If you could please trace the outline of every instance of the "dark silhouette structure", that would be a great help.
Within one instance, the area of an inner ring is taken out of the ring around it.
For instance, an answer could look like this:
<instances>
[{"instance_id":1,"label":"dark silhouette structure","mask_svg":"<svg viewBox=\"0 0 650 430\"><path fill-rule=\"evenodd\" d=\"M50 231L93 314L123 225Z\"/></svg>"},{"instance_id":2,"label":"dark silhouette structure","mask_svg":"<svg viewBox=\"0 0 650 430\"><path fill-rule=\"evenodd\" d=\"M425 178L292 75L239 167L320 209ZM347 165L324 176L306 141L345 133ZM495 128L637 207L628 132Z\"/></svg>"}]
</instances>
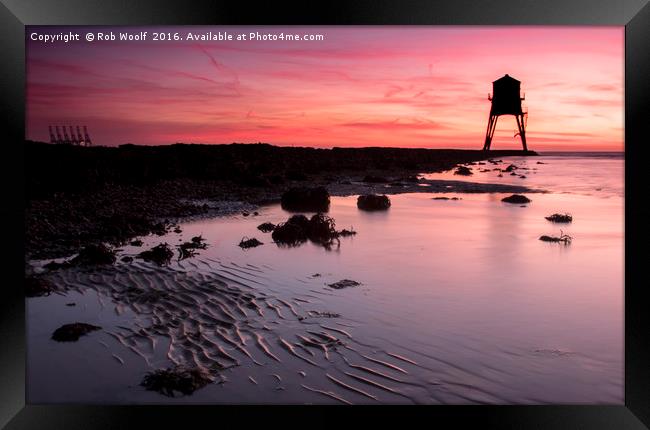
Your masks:
<instances>
[{"instance_id":1,"label":"dark silhouette structure","mask_svg":"<svg viewBox=\"0 0 650 430\"><path fill-rule=\"evenodd\" d=\"M83 136L79 127L77 124L76 129L72 126L48 126L50 138L50 143L55 144L62 144L80 146L91 146L92 142L86 126L83 126ZM61 133L61 128L63 131L63 136Z\"/></svg>"},{"instance_id":2,"label":"dark silhouette structure","mask_svg":"<svg viewBox=\"0 0 650 430\"><path fill-rule=\"evenodd\" d=\"M492 95L488 95L488 99L492 102L483 150L490 150L491 145L498 117L502 115L514 115L516 119L518 128L518 132L515 136L519 135L521 139L524 151L528 151L527 147L525 131L527 116L528 111L523 111L521 101L526 98L520 96L520 82L507 74L493 82L493 91Z\"/></svg>"}]
</instances>

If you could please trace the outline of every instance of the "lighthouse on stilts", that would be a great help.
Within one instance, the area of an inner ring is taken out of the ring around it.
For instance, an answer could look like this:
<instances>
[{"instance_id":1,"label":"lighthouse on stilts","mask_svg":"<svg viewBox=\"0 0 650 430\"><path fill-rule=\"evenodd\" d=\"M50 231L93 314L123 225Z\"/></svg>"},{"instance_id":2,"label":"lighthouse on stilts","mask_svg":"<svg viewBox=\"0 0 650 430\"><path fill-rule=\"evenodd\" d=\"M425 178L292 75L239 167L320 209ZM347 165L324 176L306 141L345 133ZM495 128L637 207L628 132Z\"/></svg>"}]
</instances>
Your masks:
<instances>
[{"instance_id":1,"label":"lighthouse on stilts","mask_svg":"<svg viewBox=\"0 0 650 430\"><path fill-rule=\"evenodd\" d=\"M493 93L487 97L491 102L491 106L483 150L490 150L493 137L499 115L511 115L515 116L517 123L518 131L515 135L520 137L524 151L528 151L525 130L528 112L523 110L521 101L525 99L520 93L520 82L507 74L493 82Z\"/></svg>"}]
</instances>

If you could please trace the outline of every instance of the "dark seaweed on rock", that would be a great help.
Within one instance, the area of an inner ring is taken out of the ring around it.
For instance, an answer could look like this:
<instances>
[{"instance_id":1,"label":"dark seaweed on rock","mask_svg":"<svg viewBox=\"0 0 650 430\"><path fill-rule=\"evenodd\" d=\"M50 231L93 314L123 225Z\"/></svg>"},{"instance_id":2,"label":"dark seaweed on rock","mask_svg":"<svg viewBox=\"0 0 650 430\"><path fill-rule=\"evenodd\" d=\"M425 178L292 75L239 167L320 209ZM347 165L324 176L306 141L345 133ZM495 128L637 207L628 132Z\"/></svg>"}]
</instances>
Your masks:
<instances>
[{"instance_id":1,"label":"dark seaweed on rock","mask_svg":"<svg viewBox=\"0 0 650 430\"><path fill-rule=\"evenodd\" d=\"M290 246L297 246L307 241L307 232L309 221L307 217L303 215L294 215L288 219L285 223L278 224L273 231L272 236L273 240L278 244Z\"/></svg>"},{"instance_id":2,"label":"dark seaweed on rock","mask_svg":"<svg viewBox=\"0 0 650 430\"><path fill-rule=\"evenodd\" d=\"M196 236L191 238L191 241L183 243L177 246L179 253L178 259L180 260L192 257L198 254L197 250L207 248L207 244L202 236Z\"/></svg>"},{"instance_id":3,"label":"dark seaweed on rock","mask_svg":"<svg viewBox=\"0 0 650 430\"><path fill-rule=\"evenodd\" d=\"M55 289L53 284L45 279L35 276L25 277L25 297L32 297L47 296L51 294Z\"/></svg>"},{"instance_id":4,"label":"dark seaweed on rock","mask_svg":"<svg viewBox=\"0 0 650 430\"><path fill-rule=\"evenodd\" d=\"M243 237L238 245L238 246L242 248L243 249L247 249L259 246L263 244L262 242L255 238L253 238Z\"/></svg>"},{"instance_id":5,"label":"dark seaweed on rock","mask_svg":"<svg viewBox=\"0 0 650 430\"><path fill-rule=\"evenodd\" d=\"M556 243L561 242L565 244L570 244L572 240L571 236L564 234L561 230L561 232L560 236L550 236L544 235L539 238L539 240L547 242L552 242Z\"/></svg>"},{"instance_id":6,"label":"dark seaweed on rock","mask_svg":"<svg viewBox=\"0 0 650 430\"><path fill-rule=\"evenodd\" d=\"M144 251L138 254L138 258L148 261L153 262L161 266L169 263L174 254L170 246L166 243L162 243L146 251Z\"/></svg>"},{"instance_id":7,"label":"dark seaweed on rock","mask_svg":"<svg viewBox=\"0 0 650 430\"><path fill-rule=\"evenodd\" d=\"M79 251L78 255L71 259L59 263L55 261L51 261L43 266L50 270L55 270L61 268L76 266L110 265L115 263L116 259L116 253L114 249L110 248L103 244L91 244L86 246Z\"/></svg>"},{"instance_id":8,"label":"dark seaweed on rock","mask_svg":"<svg viewBox=\"0 0 650 430\"><path fill-rule=\"evenodd\" d=\"M332 246L335 242L338 244L338 238L357 234L353 229L337 231L335 227L335 221L330 217L321 213L317 213L309 219L303 215L295 215L291 217L284 223L278 224L273 231L272 237L276 244L280 246L296 246L300 245L308 240L328 248Z\"/></svg>"},{"instance_id":9,"label":"dark seaweed on rock","mask_svg":"<svg viewBox=\"0 0 650 430\"><path fill-rule=\"evenodd\" d=\"M272 223L268 222L266 222L257 226L257 229L265 233L267 233L271 232L275 229L276 225Z\"/></svg>"},{"instance_id":10,"label":"dark seaweed on rock","mask_svg":"<svg viewBox=\"0 0 650 430\"><path fill-rule=\"evenodd\" d=\"M93 244L83 247L77 256L70 260L70 265L109 265L115 263L116 259L115 250L103 244L98 244L96 245Z\"/></svg>"},{"instance_id":11,"label":"dark seaweed on rock","mask_svg":"<svg viewBox=\"0 0 650 430\"><path fill-rule=\"evenodd\" d=\"M509 165L502 171L507 172L512 172L518 168L516 165L512 164Z\"/></svg>"},{"instance_id":12,"label":"dark seaweed on rock","mask_svg":"<svg viewBox=\"0 0 650 430\"><path fill-rule=\"evenodd\" d=\"M335 229L335 220L321 213L319 213L312 216L307 227L307 234L309 239L314 242L322 244L327 244L336 239L338 235Z\"/></svg>"},{"instance_id":13,"label":"dark seaweed on rock","mask_svg":"<svg viewBox=\"0 0 650 430\"><path fill-rule=\"evenodd\" d=\"M378 195L371 194L367 195L360 195L357 200L357 207L362 210L370 211L379 210L387 210L391 205L390 199L385 195Z\"/></svg>"},{"instance_id":14,"label":"dark seaweed on rock","mask_svg":"<svg viewBox=\"0 0 650 430\"><path fill-rule=\"evenodd\" d=\"M357 234L357 233L352 227L348 230L349 229L343 229L337 232L338 236L343 237L347 237L352 236Z\"/></svg>"},{"instance_id":15,"label":"dark seaweed on rock","mask_svg":"<svg viewBox=\"0 0 650 430\"><path fill-rule=\"evenodd\" d=\"M518 204L528 203L532 201L531 200L525 196L517 194L513 194L513 195L503 198L502 201L507 203Z\"/></svg>"},{"instance_id":16,"label":"dark seaweed on rock","mask_svg":"<svg viewBox=\"0 0 650 430\"><path fill-rule=\"evenodd\" d=\"M454 172L455 175L459 175L466 176L473 175L473 173L471 169L465 166L458 166Z\"/></svg>"},{"instance_id":17,"label":"dark seaweed on rock","mask_svg":"<svg viewBox=\"0 0 650 430\"><path fill-rule=\"evenodd\" d=\"M165 369L159 369L155 371L147 373L140 384L147 390L154 391L169 397L174 397L177 392L183 395L191 395L197 390L213 382L212 376L205 370L198 368L186 368L182 366L174 366L176 367Z\"/></svg>"},{"instance_id":18,"label":"dark seaweed on rock","mask_svg":"<svg viewBox=\"0 0 650 430\"><path fill-rule=\"evenodd\" d=\"M556 213L546 217L544 218L552 222L559 223L568 223L572 222L572 217L571 215L567 213L563 214Z\"/></svg>"},{"instance_id":19,"label":"dark seaweed on rock","mask_svg":"<svg viewBox=\"0 0 650 430\"><path fill-rule=\"evenodd\" d=\"M298 188L292 188L281 195L281 205L283 209L290 211L302 211L325 212L329 210L330 200L330 196L327 190L323 187L315 187L313 188L302 187Z\"/></svg>"},{"instance_id":20,"label":"dark seaweed on rock","mask_svg":"<svg viewBox=\"0 0 650 430\"><path fill-rule=\"evenodd\" d=\"M358 282L353 280L348 279L344 279L327 285L330 287L336 289L340 289L358 286L362 284Z\"/></svg>"},{"instance_id":21,"label":"dark seaweed on rock","mask_svg":"<svg viewBox=\"0 0 650 430\"><path fill-rule=\"evenodd\" d=\"M83 323L76 322L78 323L67 324L62 326L55 330L51 337L54 340L60 342L70 342L77 341L80 337L85 335L93 331L100 330L101 327Z\"/></svg>"}]
</instances>

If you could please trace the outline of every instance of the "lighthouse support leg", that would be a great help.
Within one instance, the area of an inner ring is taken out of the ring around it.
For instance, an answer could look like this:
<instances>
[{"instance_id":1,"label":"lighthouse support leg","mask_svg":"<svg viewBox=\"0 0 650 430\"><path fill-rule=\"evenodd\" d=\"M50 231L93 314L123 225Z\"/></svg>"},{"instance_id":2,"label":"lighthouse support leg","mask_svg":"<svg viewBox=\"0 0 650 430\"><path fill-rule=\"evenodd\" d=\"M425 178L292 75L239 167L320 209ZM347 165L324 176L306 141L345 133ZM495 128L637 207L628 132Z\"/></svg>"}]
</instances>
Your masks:
<instances>
[{"instance_id":1,"label":"lighthouse support leg","mask_svg":"<svg viewBox=\"0 0 650 430\"><path fill-rule=\"evenodd\" d=\"M522 143L523 149L524 151L528 151L527 147L525 131L524 119L523 115L517 115L516 120L517 118L517 123L519 131L519 133Z\"/></svg>"},{"instance_id":2,"label":"lighthouse support leg","mask_svg":"<svg viewBox=\"0 0 650 430\"><path fill-rule=\"evenodd\" d=\"M491 114L489 118L483 150L490 150L491 144L491 143L496 126L498 116L494 115Z\"/></svg>"}]
</instances>

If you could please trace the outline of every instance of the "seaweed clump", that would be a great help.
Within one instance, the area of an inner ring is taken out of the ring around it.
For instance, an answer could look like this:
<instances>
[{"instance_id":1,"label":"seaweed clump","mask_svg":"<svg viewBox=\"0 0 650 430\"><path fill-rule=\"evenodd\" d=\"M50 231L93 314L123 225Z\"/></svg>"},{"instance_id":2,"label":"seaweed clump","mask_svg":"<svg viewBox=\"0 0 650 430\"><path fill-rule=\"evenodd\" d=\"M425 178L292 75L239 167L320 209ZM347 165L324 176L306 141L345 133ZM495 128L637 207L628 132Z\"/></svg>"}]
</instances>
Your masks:
<instances>
[{"instance_id":1,"label":"seaweed clump","mask_svg":"<svg viewBox=\"0 0 650 430\"><path fill-rule=\"evenodd\" d=\"M387 210L391 205L390 199L385 195L379 195L370 194L366 195L360 195L357 200L357 207L362 210L370 211L379 210Z\"/></svg>"},{"instance_id":2,"label":"seaweed clump","mask_svg":"<svg viewBox=\"0 0 650 430\"><path fill-rule=\"evenodd\" d=\"M351 228L350 230L344 229L340 231L336 231L334 219L321 213L317 213L309 219L303 215L295 215L291 217L284 223L278 224L273 231L272 236L277 245L296 246L300 245L308 240L328 248L335 242L339 243L338 238L342 236L350 236L357 233Z\"/></svg>"},{"instance_id":3,"label":"seaweed clump","mask_svg":"<svg viewBox=\"0 0 650 430\"><path fill-rule=\"evenodd\" d=\"M81 249L77 255L73 258L59 263L55 261L52 261L44 266L46 268L52 270L74 266L110 265L115 263L116 259L116 254L115 250L103 244L90 244Z\"/></svg>"},{"instance_id":4,"label":"seaweed clump","mask_svg":"<svg viewBox=\"0 0 650 430\"><path fill-rule=\"evenodd\" d=\"M103 244L91 244L82 248L77 256L70 260L70 264L75 265L109 265L115 263L116 259L115 250Z\"/></svg>"},{"instance_id":5,"label":"seaweed clump","mask_svg":"<svg viewBox=\"0 0 650 430\"><path fill-rule=\"evenodd\" d=\"M329 210L330 202L330 196L327 190L323 187L316 187L312 188L302 187L297 188L292 188L281 195L281 207L286 210L291 211L302 211L325 212Z\"/></svg>"},{"instance_id":6,"label":"seaweed clump","mask_svg":"<svg viewBox=\"0 0 650 430\"><path fill-rule=\"evenodd\" d=\"M137 257L146 261L153 262L161 266L169 263L174 254L170 246L166 243L161 243L154 247L149 250L144 251L138 254Z\"/></svg>"},{"instance_id":7,"label":"seaweed clump","mask_svg":"<svg viewBox=\"0 0 650 430\"><path fill-rule=\"evenodd\" d=\"M47 296L51 294L55 289L52 283L40 277L31 276L25 278L25 297L34 297Z\"/></svg>"},{"instance_id":8,"label":"seaweed clump","mask_svg":"<svg viewBox=\"0 0 650 430\"><path fill-rule=\"evenodd\" d=\"M353 280L348 279L344 279L330 284L327 285L330 287L336 289L341 289L359 286L362 284L358 282Z\"/></svg>"},{"instance_id":9,"label":"seaweed clump","mask_svg":"<svg viewBox=\"0 0 650 430\"><path fill-rule=\"evenodd\" d=\"M471 169L465 166L458 166L454 172L454 175L458 175L467 176L473 175L473 173Z\"/></svg>"},{"instance_id":10,"label":"seaweed clump","mask_svg":"<svg viewBox=\"0 0 650 430\"><path fill-rule=\"evenodd\" d=\"M294 215L288 219L285 223L278 224L273 231L272 236L273 240L278 244L290 246L297 246L307 241L307 233L309 222L308 218L303 215Z\"/></svg>"},{"instance_id":11,"label":"seaweed clump","mask_svg":"<svg viewBox=\"0 0 650 430\"><path fill-rule=\"evenodd\" d=\"M182 395L191 395L195 391L213 382L212 376L205 370L198 368L188 368L181 366L165 369L159 369L155 371L146 373L140 385L150 391L155 391L163 395L170 397L175 397L176 391Z\"/></svg>"},{"instance_id":12,"label":"seaweed clump","mask_svg":"<svg viewBox=\"0 0 650 430\"><path fill-rule=\"evenodd\" d=\"M60 327L53 332L51 339L60 342L70 342L77 341L80 337L85 335L91 332L102 329L100 327L89 324L76 322L77 323L67 324Z\"/></svg>"},{"instance_id":13,"label":"seaweed clump","mask_svg":"<svg viewBox=\"0 0 650 430\"><path fill-rule=\"evenodd\" d=\"M503 198L502 201L507 203L518 204L523 204L531 202L531 200L525 196L517 194L513 194L513 195Z\"/></svg>"},{"instance_id":14,"label":"seaweed clump","mask_svg":"<svg viewBox=\"0 0 650 430\"><path fill-rule=\"evenodd\" d=\"M255 238L253 238L243 237L238 245L238 246L242 248L243 249L247 249L259 246L263 244L262 242Z\"/></svg>"},{"instance_id":15,"label":"seaweed clump","mask_svg":"<svg viewBox=\"0 0 650 430\"><path fill-rule=\"evenodd\" d=\"M177 246L179 253L178 259L180 260L195 256L198 253L197 250L207 248L207 243L205 243L205 239L200 235L191 238L191 241L185 242Z\"/></svg>"},{"instance_id":16,"label":"seaweed clump","mask_svg":"<svg viewBox=\"0 0 650 430\"><path fill-rule=\"evenodd\" d=\"M563 214L556 213L546 217L544 218L548 220L549 221L557 223L568 223L572 222L572 217L571 215L567 213Z\"/></svg>"},{"instance_id":17,"label":"seaweed clump","mask_svg":"<svg viewBox=\"0 0 650 430\"><path fill-rule=\"evenodd\" d=\"M267 233L271 232L275 229L276 225L272 223L268 222L266 222L257 226L257 229L265 233Z\"/></svg>"},{"instance_id":18,"label":"seaweed clump","mask_svg":"<svg viewBox=\"0 0 650 430\"><path fill-rule=\"evenodd\" d=\"M572 240L572 237L563 233L564 232L560 231L560 236L550 236L544 235L539 238L539 240L546 242L550 242L557 243L561 242L565 244L570 244Z\"/></svg>"}]
</instances>

